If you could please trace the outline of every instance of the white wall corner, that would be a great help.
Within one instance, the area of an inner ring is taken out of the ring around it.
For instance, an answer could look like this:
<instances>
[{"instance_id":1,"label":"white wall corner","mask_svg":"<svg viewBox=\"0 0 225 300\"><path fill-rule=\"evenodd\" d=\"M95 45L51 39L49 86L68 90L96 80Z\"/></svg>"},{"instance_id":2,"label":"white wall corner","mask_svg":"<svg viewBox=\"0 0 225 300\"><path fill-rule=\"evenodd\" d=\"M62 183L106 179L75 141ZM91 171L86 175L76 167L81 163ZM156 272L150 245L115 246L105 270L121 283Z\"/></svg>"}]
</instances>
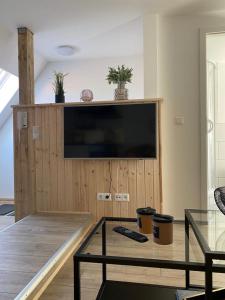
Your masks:
<instances>
[{"instance_id":1,"label":"white wall corner","mask_svg":"<svg viewBox=\"0 0 225 300\"><path fill-rule=\"evenodd\" d=\"M144 60L144 94L145 98L153 98L158 96L158 79L157 81L158 75L158 15L154 14L146 14L143 18L143 38Z\"/></svg>"}]
</instances>

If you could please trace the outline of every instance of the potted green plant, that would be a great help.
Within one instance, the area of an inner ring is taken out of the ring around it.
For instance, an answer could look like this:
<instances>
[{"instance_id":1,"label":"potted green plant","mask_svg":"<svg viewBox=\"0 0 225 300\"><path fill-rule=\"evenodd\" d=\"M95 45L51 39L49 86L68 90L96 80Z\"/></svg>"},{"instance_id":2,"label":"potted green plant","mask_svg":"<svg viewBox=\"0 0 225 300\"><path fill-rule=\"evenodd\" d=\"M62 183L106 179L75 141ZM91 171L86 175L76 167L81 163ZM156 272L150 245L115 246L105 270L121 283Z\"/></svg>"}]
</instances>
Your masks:
<instances>
[{"instance_id":1,"label":"potted green plant","mask_svg":"<svg viewBox=\"0 0 225 300\"><path fill-rule=\"evenodd\" d=\"M64 81L64 78L69 74L64 74L60 72L54 72L54 83L53 83L55 95L55 102L58 103L64 103L65 101Z\"/></svg>"},{"instance_id":2,"label":"potted green plant","mask_svg":"<svg viewBox=\"0 0 225 300\"><path fill-rule=\"evenodd\" d=\"M110 85L111 83L116 84L117 84L117 89L115 89L115 100L127 100L128 98L128 91L125 86L127 82L128 83L131 83L131 80L133 75L132 71L134 70L131 68L126 68L125 65L121 65L123 66L119 66L116 68L109 67L109 73L106 78Z\"/></svg>"}]
</instances>

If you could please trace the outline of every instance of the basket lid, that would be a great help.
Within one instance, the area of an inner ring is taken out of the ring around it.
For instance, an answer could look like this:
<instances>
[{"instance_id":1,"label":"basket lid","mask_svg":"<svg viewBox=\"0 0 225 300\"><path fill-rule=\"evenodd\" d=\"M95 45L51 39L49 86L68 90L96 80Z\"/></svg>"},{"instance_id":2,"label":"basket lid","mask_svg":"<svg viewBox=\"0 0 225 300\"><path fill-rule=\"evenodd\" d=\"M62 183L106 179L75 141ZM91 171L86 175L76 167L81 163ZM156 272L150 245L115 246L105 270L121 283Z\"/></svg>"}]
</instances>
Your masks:
<instances>
[{"instance_id":1,"label":"basket lid","mask_svg":"<svg viewBox=\"0 0 225 300\"><path fill-rule=\"evenodd\" d=\"M154 214L153 219L153 221L160 223L172 223L174 219L173 216L160 214Z\"/></svg>"},{"instance_id":2,"label":"basket lid","mask_svg":"<svg viewBox=\"0 0 225 300\"><path fill-rule=\"evenodd\" d=\"M135 211L139 214L142 215L153 215L157 212L156 211L155 209L150 207L145 207L147 208L139 208Z\"/></svg>"}]
</instances>

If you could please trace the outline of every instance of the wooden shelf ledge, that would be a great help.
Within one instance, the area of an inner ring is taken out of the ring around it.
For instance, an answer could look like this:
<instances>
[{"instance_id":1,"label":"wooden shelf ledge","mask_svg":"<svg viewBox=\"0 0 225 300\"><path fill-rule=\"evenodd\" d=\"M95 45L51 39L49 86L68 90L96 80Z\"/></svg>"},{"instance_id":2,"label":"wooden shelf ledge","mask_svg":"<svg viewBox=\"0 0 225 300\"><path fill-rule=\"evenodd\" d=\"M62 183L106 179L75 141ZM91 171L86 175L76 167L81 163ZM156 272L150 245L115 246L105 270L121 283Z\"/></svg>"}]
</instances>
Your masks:
<instances>
[{"instance_id":1,"label":"wooden shelf ledge","mask_svg":"<svg viewBox=\"0 0 225 300\"><path fill-rule=\"evenodd\" d=\"M12 108L23 108L46 107L50 107L55 106L53 107L76 106L90 106L103 105L122 104L132 104L149 103L153 103L160 102L164 99L160 98L154 98L150 99L140 99L120 100L99 100L88 102L84 102L78 101L62 103L46 103L42 104L22 105L13 105Z\"/></svg>"}]
</instances>

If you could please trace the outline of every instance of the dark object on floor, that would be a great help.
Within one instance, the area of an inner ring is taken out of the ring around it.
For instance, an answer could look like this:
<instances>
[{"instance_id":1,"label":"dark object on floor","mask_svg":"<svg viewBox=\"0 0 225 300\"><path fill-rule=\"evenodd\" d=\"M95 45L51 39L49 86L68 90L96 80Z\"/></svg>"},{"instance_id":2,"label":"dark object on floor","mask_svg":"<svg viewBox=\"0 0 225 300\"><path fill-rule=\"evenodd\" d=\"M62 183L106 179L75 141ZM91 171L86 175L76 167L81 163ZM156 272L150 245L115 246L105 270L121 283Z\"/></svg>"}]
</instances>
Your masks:
<instances>
[{"instance_id":1,"label":"dark object on floor","mask_svg":"<svg viewBox=\"0 0 225 300\"><path fill-rule=\"evenodd\" d=\"M14 205L12 204L2 204L4 205L0 205L0 215L6 215L14 211Z\"/></svg>"},{"instance_id":2,"label":"dark object on floor","mask_svg":"<svg viewBox=\"0 0 225 300\"><path fill-rule=\"evenodd\" d=\"M215 201L218 207L223 214L225 214L225 187L219 187L214 191L214 195Z\"/></svg>"},{"instance_id":3,"label":"dark object on floor","mask_svg":"<svg viewBox=\"0 0 225 300\"><path fill-rule=\"evenodd\" d=\"M145 236L137 232L133 231L130 230L126 228L121 226L116 226L118 227L114 227L113 230L114 231L125 236L138 242L143 243L149 240L148 239L146 236Z\"/></svg>"}]
</instances>

